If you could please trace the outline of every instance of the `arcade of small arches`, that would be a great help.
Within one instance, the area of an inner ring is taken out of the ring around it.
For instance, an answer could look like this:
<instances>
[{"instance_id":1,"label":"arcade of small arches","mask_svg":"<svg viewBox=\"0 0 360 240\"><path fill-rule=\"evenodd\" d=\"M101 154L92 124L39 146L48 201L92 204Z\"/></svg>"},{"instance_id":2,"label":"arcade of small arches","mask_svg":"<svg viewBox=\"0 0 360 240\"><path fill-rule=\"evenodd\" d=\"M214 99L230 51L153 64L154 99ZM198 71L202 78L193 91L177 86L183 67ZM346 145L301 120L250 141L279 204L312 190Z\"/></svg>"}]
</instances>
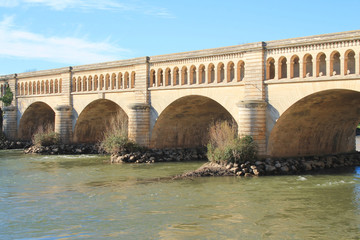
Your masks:
<instances>
[{"instance_id":1,"label":"arcade of small arches","mask_svg":"<svg viewBox=\"0 0 360 240\"><path fill-rule=\"evenodd\" d=\"M316 56L315 61L316 61L315 70L313 62L314 60L312 54L306 53L302 58L297 55L290 56L290 70L288 67L288 59L284 56L280 56L279 58L275 59L272 57L267 58L266 63L266 80L274 79L295 78L320 77L325 76L346 75L355 74L357 70L356 65L356 55L354 50L348 49L343 55L343 60L339 51L334 51L327 55L323 52L319 52ZM302 64L302 72L301 71L300 64ZM278 67L275 66L277 62ZM301 63L300 59L302 59L302 63Z\"/></svg>"},{"instance_id":2,"label":"arcade of small arches","mask_svg":"<svg viewBox=\"0 0 360 240\"><path fill-rule=\"evenodd\" d=\"M131 74L129 72L121 73L123 72L108 74L110 73L91 76L83 76L73 77L72 82L72 92L80 92L104 90L110 90L131 89L135 88L135 79L136 75L135 71L132 71Z\"/></svg>"},{"instance_id":3,"label":"arcade of small arches","mask_svg":"<svg viewBox=\"0 0 360 240\"><path fill-rule=\"evenodd\" d=\"M245 63L241 60L235 65L233 61L229 61L229 62L225 64L222 62L218 63L216 66L212 63L208 64L207 67L203 64L199 64L198 66L192 65L188 70L188 66L183 66L181 69L177 66L172 69L169 67L164 70L162 68L154 69L150 69L150 87L174 86L185 85L202 84L206 84L230 82L240 82L244 79L245 75Z\"/></svg>"},{"instance_id":4,"label":"arcade of small arches","mask_svg":"<svg viewBox=\"0 0 360 240\"><path fill-rule=\"evenodd\" d=\"M16 93L19 96L30 95L51 94L61 93L62 91L62 79L54 79L56 80L50 79L52 80L48 80L23 82L17 84Z\"/></svg>"}]
</instances>

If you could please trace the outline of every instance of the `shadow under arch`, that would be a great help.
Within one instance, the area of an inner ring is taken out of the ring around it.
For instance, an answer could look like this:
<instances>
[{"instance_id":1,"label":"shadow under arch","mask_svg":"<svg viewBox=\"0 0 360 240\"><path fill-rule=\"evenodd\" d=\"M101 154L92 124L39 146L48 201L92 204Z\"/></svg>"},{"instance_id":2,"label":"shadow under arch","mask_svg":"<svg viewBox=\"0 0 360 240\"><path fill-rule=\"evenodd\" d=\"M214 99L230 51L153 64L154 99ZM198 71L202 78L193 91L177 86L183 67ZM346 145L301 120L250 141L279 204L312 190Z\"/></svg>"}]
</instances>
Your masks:
<instances>
[{"instance_id":1,"label":"shadow under arch","mask_svg":"<svg viewBox=\"0 0 360 240\"><path fill-rule=\"evenodd\" d=\"M80 114L76 122L74 132L74 137L73 141L76 143L95 143L103 139L105 131L112 128L114 123L119 124L119 122L127 133L128 125L128 117L124 110L120 106L114 102L106 99L100 99L92 102L88 105L85 108Z\"/></svg>"},{"instance_id":2,"label":"shadow under arch","mask_svg":"<svg viewBox=\"0 0 360 240\"><path fill-rule=\"evenodd\" d=\"M360 121L360 92L351 90L334 89L319 92L309 95L298 101L286 110L279 118L271 132L268 144L268 155L275 157L308 156L355 152L355 130L357 125Z\"/></svg>"},{"instance_id":3,"label":"shadow under arch","mask_svg":"<svg viewBox=\"0 0 360 240\"><path fill-rule=\"evenodd\" d=\"M152 132L150 144L150 148L173 148L177 147L181 148L198 147L206 145L208 137L208 129L210 124L215 121L224 120L230 121L236 123L236 122L230 113L222 106L217 102L207 97L196 95L191 95L180 98L171 103L160 115L156 122Z\"/></svg>"},{"instance_id":4,"label":"shadow under arch","mask_svg":"<svg viewBox=\"0 0 360 240\"><path fill-rule=\"evenodd\" d=\"M30 141L32 137L37 131L46 130L54 130L55 124L55 113L53 109L47 104L43 102L35 102L30 105L25 111L22 116L20 120L19 127L19 140Z\"/></svg>"}]
</instances>

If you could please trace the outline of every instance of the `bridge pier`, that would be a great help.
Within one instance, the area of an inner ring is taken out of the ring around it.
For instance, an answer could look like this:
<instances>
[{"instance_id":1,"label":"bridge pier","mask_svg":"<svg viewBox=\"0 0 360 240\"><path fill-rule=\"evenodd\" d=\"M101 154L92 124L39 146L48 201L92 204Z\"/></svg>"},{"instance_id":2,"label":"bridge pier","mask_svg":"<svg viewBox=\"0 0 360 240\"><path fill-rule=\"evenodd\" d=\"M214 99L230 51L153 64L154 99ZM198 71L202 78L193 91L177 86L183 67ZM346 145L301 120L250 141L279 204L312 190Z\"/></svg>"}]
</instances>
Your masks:
<instances>
[{"instance_id":1,"label":"bridge pier","mask_svg":"<svg viewBox=\"0 0 360 240\"><path fill-rule=\"evenodd\" d=\"M16 140L17 138L17 108L14 106L8 106L3 108L4 115L3 120L3 131L6 137L11 140Z\"/></svg>"},{"instance_id":2,"label":"bridge pier","mask_svg":"<svg viewBox=\"0 0 360 240\"><path fill-rule=\"evenodd\" d=\"M56 112L55 115L55 131L59 134L61 142L65 144L70 143L72 136L72 107L69 105L59 105L55 107Z\"/></svg>"},{"instance_id":3,"label":"bridge pier","mask_svg":"<svg viewBox=\"0 0 360 240\"><path fill-rule=\"evenodd\" d=\"M129 106L131 110L129 118L129 133L128 131L129 138L136 142L139 145L148 147L150 144L150 105L145 103L134 103Z\"/></svg>"},{"instance_id":4,"label":"bridge pier","mask_svg":"<svg viewBox=\"0 0 360 240\"><path fill-rule=\"evenodd\" d=\"M266 156L266 109L267 103L263 100L243 100L245 101L240 101L237 105L239 109L239 125L238 132L240 136L248 135L253 137L258 146L258 152L260 156Z\"/></svg>"}]
</instances>

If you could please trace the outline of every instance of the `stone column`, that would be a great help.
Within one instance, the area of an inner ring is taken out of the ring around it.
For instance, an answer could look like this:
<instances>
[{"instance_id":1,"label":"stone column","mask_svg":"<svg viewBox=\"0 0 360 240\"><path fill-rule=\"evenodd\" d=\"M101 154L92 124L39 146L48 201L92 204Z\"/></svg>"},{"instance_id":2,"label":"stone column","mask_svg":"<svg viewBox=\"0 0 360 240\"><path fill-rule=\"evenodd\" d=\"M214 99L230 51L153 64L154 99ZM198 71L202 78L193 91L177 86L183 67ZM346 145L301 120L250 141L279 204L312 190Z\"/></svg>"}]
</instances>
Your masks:
<instances>
[{"instance_id":1,"label":"stone column","mask_svg":"<svg viewBox=\"0 0 360 240\"><path fill-rule=\"evenodd\" d=\"M277 80L279 79L279 71L280 67L279 69L279 64L278 60L275 60L274 65L275 74L274 75L274 79Z\"/></svg>"},{"instance_id":2,"label":"stone column","mask_svg":"<svg viewBox=\"0 0 360 240\"><path fill-rule=\"evenodd\" d=\"M291 67L293 64L291 60L291 58L289 59L287 59L287 74L286 78L289 79L291 79Z\"/></svg>"},{"instance_id":3,"label":"stone column","mask_svg":"<svg viewBox=\"0 0 360 240\"><path fill-rule=\"evenodd\" d=\"M17 138L17 108L14 106L8 106L3 108L3 114L4 112L3 119L3 131L6 137L11 140L16 140Z\"/></svg>"},{"instance_id":4,"label":"stone column","mask_svg":"<svg viewBox=\"0 0 360 240\"><path fill-rule=\"evenodd\" d=\"M305 78L304 74L303 65L302 59L301 61L299 57L299 78Z\"/></svg>"},{"instance_id":5,"label":"stone column","mask_svg":"<svg viewBox=\"0 0 360 240\"><path fill-rule=\"evenodd\" d=\"M129 128L128 134L129 138L136 142L139 145L148 147L150 144L150 105L146 103L134 103L128 107L132 110L131 111L129 115L129 123L128 130Z\"/></svg>"},{"instance_id":6,"label":"stone column","mask_svg":"<svg viewBox=\"0 0 360 240\"><path fill-rule=\"evenodd\" d=\"M327 57L326 60L326 76L329 77L332 75L331 70L330 64L330 60L328 61L327 59L331 57L325 56Z\"/></svg>"},{"instance_id":7,"label":"stone column","mask_svg":"<svg viewBox=\"0 0 360 240\"><path fill-rule=\"evenodd\" d=\"M55 115L55 132L56 132L60 135L60 139L62 143L67 144L71 142L72 134L72 107L69 105L59 105L55 107L56 112Z\"/></svg>"},{"instance_id":8,"label":"stone column","mask_svg":"<svg viewBox=\"0 0 360 240\"><path fill-rule=\"evenodd\" d=\"M359 74L359 66L360 64L359 59L359 55L357 54L356 53L354 57L355 61L355 68L354 71L355 69L354 73L356 74Z\"/></svg>"},{"instance_id":9,"label":"stone column","mask_svg":"<svg viewBox=\"0 0 360 240\"><path fill-rule=\"evenodd\" d=\"M344 66L345 61L345 57L344 59L343 54L340 58L340 71L339 75L342 76L346 75L347 73L345 71L347 70L344 70L348 68Z\"/></svg>"},{"instance_id":10,"label":"stone column","mask_svg":"<svg viewBox=\"0 0 360 240\"><path fill-rule=\"evenodd\" d=\"M238 130L239 136L244 136L248 135L253 137L254 141L258 144L258 152L259 156L266 156L266 111L267 103L263 100L243 100L245 101L240 101L237 105L239 109L239 125L238 123L239 128Z\"/></svg>"}]
</instances>

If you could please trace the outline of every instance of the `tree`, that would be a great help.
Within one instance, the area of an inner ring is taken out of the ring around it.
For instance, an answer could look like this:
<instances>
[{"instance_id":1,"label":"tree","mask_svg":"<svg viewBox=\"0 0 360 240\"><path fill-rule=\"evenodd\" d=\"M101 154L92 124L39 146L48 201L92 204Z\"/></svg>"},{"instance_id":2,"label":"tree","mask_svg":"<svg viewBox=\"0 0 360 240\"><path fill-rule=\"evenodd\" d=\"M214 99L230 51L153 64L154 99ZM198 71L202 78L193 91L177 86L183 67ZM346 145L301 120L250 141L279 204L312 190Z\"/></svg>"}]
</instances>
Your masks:
<instances>
[{"instance_id":1,"label":"tree","mask_svg":"<svg viewBox=\"0 0 360 240\"><path fill-rule=\"evenodd\" d=\"M0 99L4 104L6 106L7 106L11 105L13 98L13 94L9 86L9 84L6 84L5 86L3 98L2 96Z\"/></svg>"}]
</instances>

